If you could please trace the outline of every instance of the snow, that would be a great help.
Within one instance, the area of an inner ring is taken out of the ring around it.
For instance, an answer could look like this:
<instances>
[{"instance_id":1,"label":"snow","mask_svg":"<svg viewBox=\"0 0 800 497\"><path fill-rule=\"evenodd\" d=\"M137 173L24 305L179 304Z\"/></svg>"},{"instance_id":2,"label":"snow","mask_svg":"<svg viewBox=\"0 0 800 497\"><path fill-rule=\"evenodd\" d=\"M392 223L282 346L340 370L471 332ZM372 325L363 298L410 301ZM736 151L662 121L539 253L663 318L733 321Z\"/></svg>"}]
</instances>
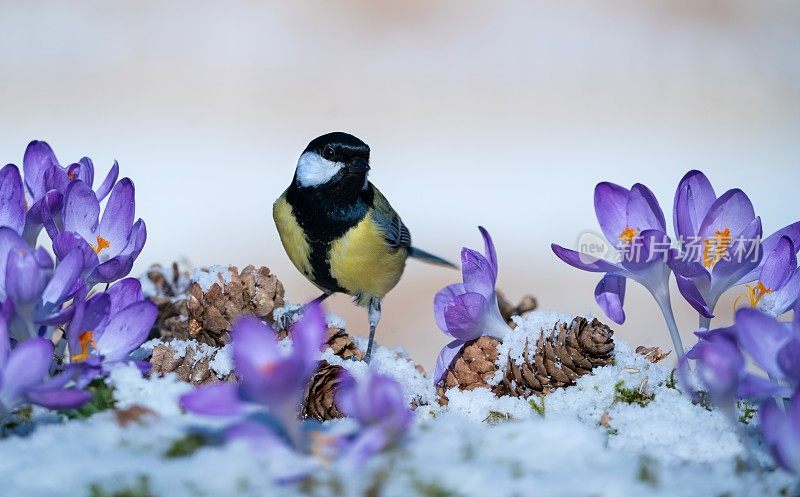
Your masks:
<instances>
[{"instance_id":1,"label":"snow","mask_svg":"<svg viewBox=\"0 0 800 497\"><path fill-rule=\"evenodd\" d=\"M210 289L213 284L218 283L223 285L232 281L232 275L231 270L235 267L227 265L212 265L206 268L198 268L193 270L190 275L190 281L198 283L203 291L206 292Z\"/></svg>"},{"instance_id":2,"label":"snow","mask_svg":"<svg viewBox=\"0 0 800 497\"><path fill-rule=\"evenodd\" d=\"M157 413L121 427L112 412L101 412L86 420L59 421L35 409L36 425L0 438L0 478L3 495L33 497L60 495L109 495L145 483L151 495L162 497L300 495L356 497L361 495L410 496L595 496L732 497L800 495L797 479L778 470L759 473L742 467L744 448L722 415L694 404L671 385L669 366L650 363L617 338L614 363L579 379L575 385L532 400L545 408L543 416L531 407L529 399L497 398L488 390L448 391L449 405L439 406L431 382L402 350L377 347L371 366L325 353L324 359L343 366L358 377L371 368L395 377L404 386L406 399L420 405L404 445L373 458L365 469L350 474L336 463L320 466L311 479L299 485L278 485L274 481L288 469L312 462L307 458L292 458L253 451L241 444L204 447L185 457L169 458L164 453L188 432L217 428L222 421L183 413L178 405L179 396L192 388L171 374L143 378L134 366L115 367L108 380L113 387L118 409L139 405ZM530 337L571 316L536 312L519 323ZM617 388L640 389L653 399L643 407L618 400ZM230 368L230 353L199 347L197 354L214 352L213 367L217 373ZM347 430L348 420L327 422L331 430ZM759 460L769 468L769 459L762 447L757 447ZM185 351L187 344L175 340L169 344Z\"/></svg>"}]
</instances>

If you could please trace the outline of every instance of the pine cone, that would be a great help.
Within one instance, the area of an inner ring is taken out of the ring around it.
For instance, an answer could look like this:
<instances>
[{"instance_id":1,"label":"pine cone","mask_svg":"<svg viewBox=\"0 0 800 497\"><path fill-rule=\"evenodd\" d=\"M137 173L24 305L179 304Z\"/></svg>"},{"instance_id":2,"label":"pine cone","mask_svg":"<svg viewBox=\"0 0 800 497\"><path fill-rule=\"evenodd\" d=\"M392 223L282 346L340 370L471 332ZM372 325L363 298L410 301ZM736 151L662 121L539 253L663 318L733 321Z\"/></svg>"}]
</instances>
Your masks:
<instances>
[{"instance_id":1,"label":"pine cone","mask_svg":"<svg viewBox=\"0 0 800 497\"><path fill-rule=\"evenodd\" d=\"M159 303L159 318L156 324L163 339L193 339L214 346L221 346L228 342L232 322L238 317L244 314L253 314L264 319L271 320L273 310L284 305L284 289L282 283L265 266L258 269L248 265L240 274L236 267L229 267L230 279L226 282L222 275L218 275L218 282L213 284L204 292L200 284L195 282L190 285L186 293L185 299L170 299L169 303Z\"/></svg>"},{"instance_id":2,"label":"pine cone","mask_svg":"<svg viewBox=\"0 0 800 497\"><path fill-rule=\"evenodd\" d=\"M513 328L517 326L512 319L513 316L523 316L537 308L538 304L534 296L529 294L524 296L516 306L509 301L502 292L496 291L498 302L498 306L501 314L505 321Z\"/></svg>"},{"instance_id":3,"label":"pine cone","mask_svg":"<svg viewBox=\"0 0 800 497\"><path fill-rule=\"evenodd\" d=\"M155 264L148 269L147 276L155 289L155 296L160 297L175 297L185 293L189 282L189 272L181 268L178 262L173 262L170 269L170 274L167 274L164 268L159 264Z\"/></svg>"},{"instance_id":4,"label":"pine cone","mask_svg":"<svg viewBox=\"0 0 800 497\"><path fill-rule=\"evenodd\" d=\"M301 411L302 418L313 418L319 421L323 421L343 417L335 403L335 396L341 381L341 374L344 370L343 366L329 364L327 361L321 361L318 369L309 382L305 390L304 401Z\"/></svg>"},{"instance_id":5,"label":"pine cone","mask_svg":"<svg viewBox=\"0 0 800 497\"><path fill-rule=\"evenodd\" d=\"M550 334L542 333L532 351L527 343L522 355L524 363L518 364L509 356L502 380L494 386L489 385L489 380L496 376L499 340L491 337L482 337L466 343L445 375L438 389L441 404L447 402L444 392L448 389L457 387L463 391L481 387L491 388L496 395L510 395L520 397L527 397L534 394L545 394L556 388L572 385L579 377L591 372L592 368L611 364L614 346L612 336L614 331L594 318L591 322L581 317L576 317L571 324L558 323Z\"/></svg>"},{"instance_id":6,"label":"pine cone","mask_svg":"<svg viewBox=\"0 0 800 497\"><path fill-rule=\"evenodd\" d=\"M180 356L176 350L168 344L162 343L155 346L150 359L151 367L151 372L159 375L174 372L179 380L195 385L223 381L235 381L235 376L232 372L222 378L218 377L209 366L215 355L206 355L198 360L195 359L196 351L194 347L188 345L184 355Z\"/></svg>"}]
</instances>

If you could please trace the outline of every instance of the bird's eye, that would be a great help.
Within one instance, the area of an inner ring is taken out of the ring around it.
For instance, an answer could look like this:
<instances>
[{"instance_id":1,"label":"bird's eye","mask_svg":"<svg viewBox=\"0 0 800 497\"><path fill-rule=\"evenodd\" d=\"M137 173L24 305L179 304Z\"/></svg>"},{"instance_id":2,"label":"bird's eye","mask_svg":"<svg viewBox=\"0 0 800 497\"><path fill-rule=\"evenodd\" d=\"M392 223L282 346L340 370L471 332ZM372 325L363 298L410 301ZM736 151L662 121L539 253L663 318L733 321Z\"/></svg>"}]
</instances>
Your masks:
<instances>
[{"instance_id":1,"label":"bird's eye","mask_svg":"<svg viewBox=\"0 0 800 497\"><path fill-rule=\"evenodd\" d=\"M334 158L334 150L332 146L328 145L323 148L322 155L324 159L329 160L333 160Z\"/></svg>"}]
</instances>

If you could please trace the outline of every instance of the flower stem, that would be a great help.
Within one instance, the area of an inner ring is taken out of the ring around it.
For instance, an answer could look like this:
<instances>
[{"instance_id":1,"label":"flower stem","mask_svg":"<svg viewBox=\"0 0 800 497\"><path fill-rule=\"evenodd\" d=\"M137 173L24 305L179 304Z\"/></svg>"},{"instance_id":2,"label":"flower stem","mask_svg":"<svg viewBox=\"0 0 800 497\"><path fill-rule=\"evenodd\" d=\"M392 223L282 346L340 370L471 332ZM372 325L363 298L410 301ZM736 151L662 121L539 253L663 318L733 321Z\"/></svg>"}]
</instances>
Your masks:
<instances>
[{"instance_id":1,"label":"flower stem","mask_svg":"<svg viewBox=\"0 0 800 497\"><path fill-rule=\"evenodd\" d=\"M681 359L685 354L680 335L674 315L671 305L669 291L667 290L659 295L653 294L661 310L669 330L675 351L678 359Z\"/></svg>"},{"instance_id":2,"label":"flower stem","mask_svg":"<svg viewBox=\"0 0 800 497\"><path fill-rule=\"evenodd\" d=\"M699 318L699 328L703 328L707 330L710 329L711 318L708 318L704 316L700 315Z\"/></svg>"}]
</instances>

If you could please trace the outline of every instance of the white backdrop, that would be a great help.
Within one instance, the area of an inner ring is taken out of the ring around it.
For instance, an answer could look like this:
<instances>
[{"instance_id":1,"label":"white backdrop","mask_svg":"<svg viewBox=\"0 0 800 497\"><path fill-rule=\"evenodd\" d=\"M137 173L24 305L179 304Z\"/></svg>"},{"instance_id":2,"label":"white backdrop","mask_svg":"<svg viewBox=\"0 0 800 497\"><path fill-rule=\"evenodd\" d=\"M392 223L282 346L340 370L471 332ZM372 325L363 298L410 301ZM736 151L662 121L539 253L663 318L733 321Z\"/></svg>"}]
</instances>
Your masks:
<instances>
[{"instance_id":1,"label":"white backdrop","mask_svg":"<svg viewBox=\"0 0 800 497\"><path fill-rule=\"evenodd\" d=\"M49 140L62 162L89 155L103 172L115 158L137 186L137 212L147 223L150 236L137 268L183 256L197 263L266 264L279 274L294 301L314 297L315 289L299 277L282 251L271 218L270 205L289 182L297 156L311 138L330 130L348 130L373 147L373 179L403 216L419 246L455 260L463 244L480 247L477 224L486 225L496 238L501 266L500 285L511 297L533 291L543 306L576 313L599 312L591 295L597 277L563 266L549 250L551 240L571 246L581 230L595 228L591 189L600 180L650 185L669 213L676 181L691 167L705 170L719 191L739 185L750 194L768 232L800 218L796 202L800 175L800 7L795 3L704 0L652 3L631 0L579 6L563 2L400 2L353 0L335 3L193 2L0 2L0 161L19 163L30 138ZM432 322L431 301L435 291L459 275L411 262L403 280L385 303L381 342L404 345L428 367L445 339ZM656 308L642 289L629 286L628 322L617 331L632 342L666 344L669 340ZM364 332L366 317L340 296L330 307L347 318L355 332ZM695 320L678 296L679 319L688 337ZM726 321L731 298L718 308Z\"/></svg>"}]
</instances>

